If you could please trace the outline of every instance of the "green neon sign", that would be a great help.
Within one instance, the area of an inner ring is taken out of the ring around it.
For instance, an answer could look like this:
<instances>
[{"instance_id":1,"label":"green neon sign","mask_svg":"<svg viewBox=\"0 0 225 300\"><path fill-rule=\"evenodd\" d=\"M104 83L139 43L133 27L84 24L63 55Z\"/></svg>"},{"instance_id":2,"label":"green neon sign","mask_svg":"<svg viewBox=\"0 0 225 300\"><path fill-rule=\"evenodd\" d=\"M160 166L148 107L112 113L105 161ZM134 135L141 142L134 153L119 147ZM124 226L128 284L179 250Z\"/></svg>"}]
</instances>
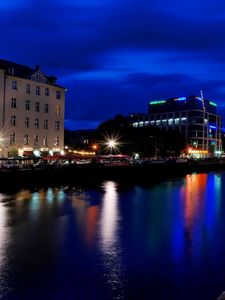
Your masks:
<instances>
[{"instance_id":1,"label":"green neon sign","mask_svg":"<svg viewBox=\"0 0 225 300\"><path fill-rule=\"evenodd\" d=\"M217 104L213 102L210 101L209 104L213 106L217 107Z\"/></svg>"},{"instance_id":2,"label":"green neon sign","mask_svg":"<svg viewBox=\"0 0 225 300\"><path fill-rule=\"evenodd\" d=\"M166 100L159 100L155 101L150 101L150 105L156 105L166 103Z\"/></svg>"}]
</instances>

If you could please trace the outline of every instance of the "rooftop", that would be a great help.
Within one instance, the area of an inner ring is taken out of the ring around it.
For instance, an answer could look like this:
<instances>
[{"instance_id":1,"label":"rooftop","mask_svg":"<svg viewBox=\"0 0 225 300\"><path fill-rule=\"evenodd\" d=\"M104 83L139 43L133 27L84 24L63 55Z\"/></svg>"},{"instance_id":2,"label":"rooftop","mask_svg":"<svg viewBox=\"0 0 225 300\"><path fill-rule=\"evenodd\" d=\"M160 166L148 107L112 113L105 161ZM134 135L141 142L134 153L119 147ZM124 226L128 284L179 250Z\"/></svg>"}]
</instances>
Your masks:
<instances>
[{"instance_id":1,"label":"rooftop","mask_svg":"<svg viewBox=\"0 0 225 300\"><path fill-rule=\"evenodd\" d=\"M56 85L56 80L58 79L54 76L47 76L43 74L38 65L34 68L30 68L30 67L3 59L0 59L0 69L6 70L5 71L7 75L8 75L26 79L30 79L36 81L53 85Z\"/></svg>"}]
</instances>

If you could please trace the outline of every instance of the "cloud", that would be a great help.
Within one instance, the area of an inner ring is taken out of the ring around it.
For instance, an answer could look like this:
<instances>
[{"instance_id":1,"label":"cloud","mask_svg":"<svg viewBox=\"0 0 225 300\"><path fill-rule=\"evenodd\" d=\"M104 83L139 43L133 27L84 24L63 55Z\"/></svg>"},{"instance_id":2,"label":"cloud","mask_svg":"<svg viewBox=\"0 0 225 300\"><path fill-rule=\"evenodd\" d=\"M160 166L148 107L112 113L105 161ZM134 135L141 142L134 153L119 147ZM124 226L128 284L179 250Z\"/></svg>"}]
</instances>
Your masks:
<instances>
[{"instance_id":1,"label":"cloud","mask_svg":"<svg viewBox=\"0 0 225 300\"><path fill-rule=\"evenodd\" d=\"M70 0L58 1L46 0L34 1L11 0L6 4L0 6L1 15L0 26L4 29L1 36L2 46L0 50L1 57L31 66L38 64L47 75L56 75L59 79L59 83L68 88L66 114L66 118L82 124L87 123L93 124L104 120L118 113L128 114L135 111L145 111L147 102L150 97L172 96L198 93L202 88L209 97L217 99L222 105L224 90L222 80L225 76L225 38L225 3L221 0L213 1L205 0L196 1L190 0L186 5L183 1L173 0L169 2L137 0L111 1L96 0L74 1Z\"/></svg>"}]
</instances>

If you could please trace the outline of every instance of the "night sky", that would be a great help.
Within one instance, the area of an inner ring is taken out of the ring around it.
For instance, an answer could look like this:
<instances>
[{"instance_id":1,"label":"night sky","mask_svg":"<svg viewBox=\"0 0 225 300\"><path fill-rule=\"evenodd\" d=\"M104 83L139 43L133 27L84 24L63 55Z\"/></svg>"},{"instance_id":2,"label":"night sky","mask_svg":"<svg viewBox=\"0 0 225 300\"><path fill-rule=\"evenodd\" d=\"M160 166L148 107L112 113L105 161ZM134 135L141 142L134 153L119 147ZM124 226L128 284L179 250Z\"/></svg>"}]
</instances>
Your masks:
<instances>
[{"instance_id":1,"label":"night sky","mask_svg":"<svg viewBox=\"0 0 225 300\"><path fill-rule=\"evenodd\" d=\"M58 79L58 83L68 88L66 99L66 105L65 128L74 129L95 128L99 123L119 114L128 115L133 112L147 112L147 104L150 99L162 99L168 97L179 97L193 94L200 95L200 90L203 90L204 96L218 103L224 111L225 100L225 0L191 0L187 1L175 0L166 1L158 0L59 0L55 1L47 0L1 0L0 5L1 19L0 58L6 59L33 67L38 64L46 75L55 75Z\"/></svg>"}]
</instances>

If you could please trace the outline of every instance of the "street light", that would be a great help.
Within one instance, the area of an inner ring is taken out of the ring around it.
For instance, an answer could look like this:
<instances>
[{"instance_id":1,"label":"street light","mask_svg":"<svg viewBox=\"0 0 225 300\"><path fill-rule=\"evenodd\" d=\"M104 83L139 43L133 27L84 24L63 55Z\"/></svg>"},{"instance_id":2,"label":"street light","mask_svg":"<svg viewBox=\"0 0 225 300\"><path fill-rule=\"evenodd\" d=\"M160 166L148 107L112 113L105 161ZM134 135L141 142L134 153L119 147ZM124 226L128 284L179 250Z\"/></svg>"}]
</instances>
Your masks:
<instances>
[{"instance_id":1,"label":"street light","mask_svg":"<svg viewBox=\"0 0 225 300\"><path fill-rule=\"evenodd\" d=\"M119 149L117 147L118 145L119 144L115 141L117 140L111 139L107 141L107 147L110 152L111 155L114 149L114 151Z\"/></svg>"}]
</instances>

